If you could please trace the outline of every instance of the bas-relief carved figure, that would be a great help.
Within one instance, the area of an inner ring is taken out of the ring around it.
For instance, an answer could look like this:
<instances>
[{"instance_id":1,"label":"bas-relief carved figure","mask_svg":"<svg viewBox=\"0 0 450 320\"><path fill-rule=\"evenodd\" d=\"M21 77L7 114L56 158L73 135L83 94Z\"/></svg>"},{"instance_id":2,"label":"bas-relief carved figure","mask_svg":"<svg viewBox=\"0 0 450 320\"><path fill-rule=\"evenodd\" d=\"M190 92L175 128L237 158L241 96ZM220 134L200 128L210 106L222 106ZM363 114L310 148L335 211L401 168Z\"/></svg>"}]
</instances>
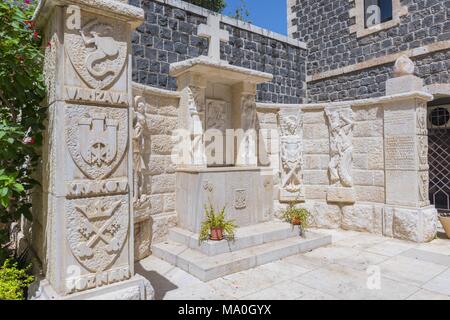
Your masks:
<instances>
[{"instance_id":1,"label":"bas-relief carved figure","mask_svg":"<svg viewBox=\"0 0 450 320\"><path fill-rule=\"evenodd\" d=\"M330 153L331 159L329 165L329 172L331 185L346 187L353 187L353 180L351 175L351 171L353 159L353 149L351 136L353 128L353 111L349 108L338 108L326 108L325 111L329 122L330 134Z\"/></svg>"},{"instance_id":2,"label":"bas-relief carved figure","mask_svg":"<svg viewBox=\"0 0 450 320\"><path fill-rule=\"evenodd\" d=\"M133 135L132 139L133 149L133 182L134 186L133 203L135 209L142 209L149 206L149 201L148 197L145 193L144 178L143 170L145 169L144 153L145 147L145 133L147 129L147 124L145 114L145 99L138 95L135 99L133 117Z\"/></svg>"},{"instance_id":3,"label":"bas-relief carved figure","mask_svg":"<svg viewBox=\"0 0 450 320\"><path fill-rule=\"evenodd\" d=\"M92 17L88 14L83 14L82 17L89 20L83 24L80 30L70 30L66 28L65 42L67 55L77 73L87 86L94 89L104 89L111 86L117 79L123 71L127 57L127 51L126 28L123 23L110 24L106 18Z\"/></svg>"},{"instance_id":4,"label":"bas-relief carved figure","mask_svg":"<svg viewBox=\"0 0 450 320\"><path fill-rule=\"evenodd\" d=\"M229 106L227 102L219 100L208 99L206 102L206 129L213 129L211 128L217 129L223 132L227 129L227 111L229 110Z\"/></svg>"},{"instance_id":5,"label":"bas-relief carved figure","mask_svg":"<svg viewBox=\"0 0 450 320\"><path fill-rule=\"evenodd\" d=\"M255 96L253 95L245 95L242 97L241 108L241 126L244 131L246 131L250 129L256 129L257 114L256 109L256 105Z\"/></svg>"},{"instance_id":6,"label":"bas-relief carved figure","mask_svg":"<svg viewBox=\"0 0 450 320\"><path fill-rule=\"evenodd\" d=\"M282 111L280 113L281 141L281 147L280 149L281 153L282 181L281 188L289 193L294 194L301 192L303 159L302 150L302 134L301 134L303 123L302 115L301 111L290 112Z\"/></svg>"},{"instance_id":7,"label":"bas-relief carved figure","mask_svg":"<svg viewBox=\"0 0 450 320\"><path fill-rule=\"evenodd\" d=\"M204 165L206 162L206 157L204 145L203 140L203 128L201 116L204 114L205 105L204 107L204 98L203 89L199 87L194 86L190 86L187 88L188 94L188 117L189 115L188 124L188 129L193 137L191 153L192 164L197 165Z\"/></svg>"},{"instance_id":8,"label":"bas-relief carved figure","mask_svg":"<svg viewBox=\"0 0 450 320\"><path fill-rule=\"evenodd\" d=\"M247 191L244 189L239 189L235 190L234 204L234 208L240 210L238 209L243 209L247 207Z\"/></svg>"}]
</instances>

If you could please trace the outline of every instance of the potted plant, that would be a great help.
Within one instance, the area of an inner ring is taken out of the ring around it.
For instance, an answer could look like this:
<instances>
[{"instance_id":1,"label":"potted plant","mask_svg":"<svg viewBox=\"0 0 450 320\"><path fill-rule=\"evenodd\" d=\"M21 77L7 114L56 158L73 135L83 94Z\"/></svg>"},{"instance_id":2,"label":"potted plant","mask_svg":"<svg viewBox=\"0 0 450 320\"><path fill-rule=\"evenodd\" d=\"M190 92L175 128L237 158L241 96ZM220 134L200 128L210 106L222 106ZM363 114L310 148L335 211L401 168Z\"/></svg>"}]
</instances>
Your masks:
<instances>
[{"instance_id":1,"label":"potted plant","mask_svg":"<svg viewBox=\"0 0 450 320\"><path fill-rule=\"evenodd\" d=\"M440 213L439 216L440 221L443 227L448 238L450 238L450 214L448 213Z\"/></svg>"},{"instance_id":2,"label":"potted plant","mask_svg":"<svg viewBox=\"0 0 450 320\"><path fill-rule=\"evenodd\" d=\"M299 226L300 230L300 232L302 235L308 226L308 219L310 215L309 211L308 210L303 208L299 208L295 206L295 203L290 203L287 208L283 211L283 215L282 216L285 221L292 224L293 228L295 226Z\"/></svg>"},{"instance_id":3,"label":"potted plant","mask_svg":"<svg viewBox=\"0 0 450 320\"><path fill-rule=\"evenodd\" d=\"M225 236L227 240L234 240L234 231L236 227L233 220L225 220L225 208L224 206L220 212L216 212L211 204L209 206L205 206L205 215L206 219L202 222L201 227L199 239L200 243L207 240L218 241L224 240Z\"/></svg>"}]
</instances>

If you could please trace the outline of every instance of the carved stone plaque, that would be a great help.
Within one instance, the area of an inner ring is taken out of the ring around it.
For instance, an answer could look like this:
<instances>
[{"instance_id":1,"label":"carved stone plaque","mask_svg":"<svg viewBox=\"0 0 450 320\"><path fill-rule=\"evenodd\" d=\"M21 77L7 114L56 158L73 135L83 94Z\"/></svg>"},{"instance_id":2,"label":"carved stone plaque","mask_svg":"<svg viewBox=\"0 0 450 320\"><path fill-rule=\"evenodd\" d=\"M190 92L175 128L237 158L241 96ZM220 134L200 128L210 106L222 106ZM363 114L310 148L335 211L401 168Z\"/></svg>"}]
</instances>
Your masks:
<instances>
[{"instance_id":1,"label":"carved stone plaque","mask_svg":"<svg viewBox=\"0 0 450 320\"><path fill-rule=\"evenodd\" d=\"M385 168L392 170L416 170L417 168L416 162L415 141L415 136L397 136L395 137L386 137L385 140Z\"/></svg>"}]
</instances>

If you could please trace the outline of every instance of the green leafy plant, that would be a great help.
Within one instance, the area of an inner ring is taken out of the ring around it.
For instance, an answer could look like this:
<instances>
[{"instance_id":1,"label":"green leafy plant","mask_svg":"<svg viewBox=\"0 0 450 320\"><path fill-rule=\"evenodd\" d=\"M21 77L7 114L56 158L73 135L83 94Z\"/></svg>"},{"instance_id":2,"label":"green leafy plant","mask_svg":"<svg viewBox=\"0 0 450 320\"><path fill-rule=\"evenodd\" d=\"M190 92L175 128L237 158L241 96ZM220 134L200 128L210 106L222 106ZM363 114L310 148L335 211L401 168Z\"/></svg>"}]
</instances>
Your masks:
<instances>
[{"instance_id":1,"label":"green leafy plant","mask_svg":"<svg viewBox=\"0 0 450 320\"><path fill-rule=\"evenodd\" d=\"M202 222L200 231L199 242L207 241L210 237L210 233L212 228L219 228L223 230L223 232L226 236L227 240L234 240L235 235L234 232L236 226L233 220L225 220L225 207L222 208L220 212L216 212L213 206L211 205L205 205L205 220Z\"/></svg>"},{"instance_id":2,"label":"green leafy plant","mask_svg":"<svg viewBox=\"0 0 450 320\"><path fill-rule=\"evenodd\" d=\"M221 13L225 7L226 5L225 1L223 0L185 0L185 1L205 8L211 10L215 12Z\"/></svg>"},{"instance_id":3,"label":"green leafy plant","mask_svg":"<svg viewBox=\"0 0 450 320\"><path fill-rule=\"evenodd\" d=\"M286 222L290 223L294 226L295 225L299 225L302 234L308 227L308 220L310 216L310 212L308 210L304 208L300 208L296 207L295 203L291 202L286 209L284 209L282 213L282 217Z\"/></svg>"},{"instance_id":4,"label":"green leafy plant","mask_svg":"<svg viewBox=\"0 0 450 320\"><path fill-rule=\"evenodd\" d=\"M22 215L31 220L30 201L31 190L38 183L31 177L39 161L39 149L42 144L42 135L46 113L46 109L40 105L45 96L45 88L42 70L43 60L41 37L34 27L34 23L30 20L34 11L37 1L26 0L22 2L13 0L3 0L0 5L0 150L0 264L8 256L9 226L13 221L17 221Z\"/></svg>"},{"instance_id":5,"label":"green leafy plant","mask_svg":"<svg viewBox=\"0 0 450 320\"><path fill-rule=\"evenodd\" d=\"M25 268L22 269L18 267L18 262L12 263L8 258L0 268L0 300L24 300L26 290L28 287L34 280L33 276L29 275L29 272L31 268L31 265L29 265Z\"/></svg>"},{"instance_id":6,"label":"green leafy plant","mask_svg":"<svg viewBox=\"0 0 450 320\"><path fill-rule=\"evenodd\" d=\"M241 21L249 23L253 23L252 22L249 18L250 16L250 12L247 7L245 0L240 0L240 2L238 6L235 10L234 14L231 16L234 18Z\"/></svg>"}]
</instances>

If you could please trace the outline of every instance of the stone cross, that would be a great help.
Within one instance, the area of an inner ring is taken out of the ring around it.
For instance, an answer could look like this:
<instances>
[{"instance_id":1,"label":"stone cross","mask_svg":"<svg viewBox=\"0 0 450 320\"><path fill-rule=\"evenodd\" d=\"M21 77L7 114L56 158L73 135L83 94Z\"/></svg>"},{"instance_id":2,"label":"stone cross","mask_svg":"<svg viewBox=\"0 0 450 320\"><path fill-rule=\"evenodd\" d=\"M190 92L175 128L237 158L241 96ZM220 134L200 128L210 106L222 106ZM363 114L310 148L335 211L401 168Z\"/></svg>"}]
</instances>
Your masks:
<instances>
[{"instance_id":1,"label":"stone cross","mask_svg":"<svg viewBox=\"0 0 450 320\"><path fill-rule=\"evenodd\" d=\"M220 60L220 41L227 42L229 41L229 32L220 28L220 21L219 16L215 15L209 15L207 19L207 24L202 24L198 26L198 36L202 37L206 37L209 39L209 43L208 56L212 59L216 61Z\"/></svg>"}]
</instances>

